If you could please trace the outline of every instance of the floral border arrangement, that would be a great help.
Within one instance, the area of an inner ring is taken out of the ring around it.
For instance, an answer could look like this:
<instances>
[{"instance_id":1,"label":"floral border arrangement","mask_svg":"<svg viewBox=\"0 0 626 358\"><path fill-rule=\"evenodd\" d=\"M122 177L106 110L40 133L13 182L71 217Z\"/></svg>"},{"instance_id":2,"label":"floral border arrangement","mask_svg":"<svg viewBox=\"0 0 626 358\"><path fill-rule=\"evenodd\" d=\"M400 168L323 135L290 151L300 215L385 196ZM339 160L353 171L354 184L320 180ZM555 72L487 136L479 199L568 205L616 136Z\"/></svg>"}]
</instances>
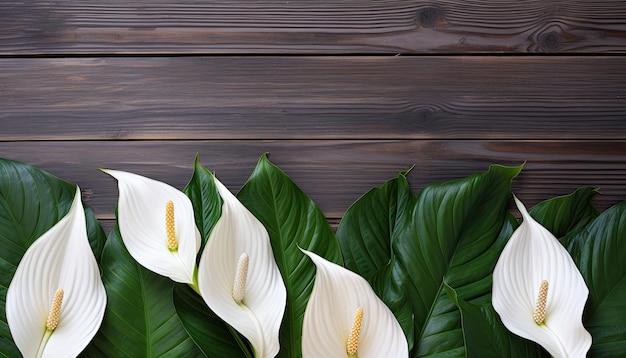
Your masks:
<instances>
[{"instance_id":1,"label":"floral border arrangement","mask_svg":"<svg viewBox=\"0 0 626 358\"><path fill-rule=\"evenodd\" d=\"M427 185L414 196L404 172L366 193L348 208L335 233L318 207L264 154L248 180L235 196L196 158L191 179L182 191L152 179L113 169L102 169L118 181L117 224L107 238L91 211L83 206L79 187L23 163L0 158L0 239L4 248L0 254L0 354L12 357L127 357L150 356L193 357L415 357L442 355L464 357L614 357L626 352L626 252L625 237L626 201L600 213L590 201L597 190L586 186L569 195L549 199L528 210L511 192L511 183L523 168L491 165L487 172L452 181ZM512 197L522 216L519 220L508 211Z\"/></svg>"}]
</instances>

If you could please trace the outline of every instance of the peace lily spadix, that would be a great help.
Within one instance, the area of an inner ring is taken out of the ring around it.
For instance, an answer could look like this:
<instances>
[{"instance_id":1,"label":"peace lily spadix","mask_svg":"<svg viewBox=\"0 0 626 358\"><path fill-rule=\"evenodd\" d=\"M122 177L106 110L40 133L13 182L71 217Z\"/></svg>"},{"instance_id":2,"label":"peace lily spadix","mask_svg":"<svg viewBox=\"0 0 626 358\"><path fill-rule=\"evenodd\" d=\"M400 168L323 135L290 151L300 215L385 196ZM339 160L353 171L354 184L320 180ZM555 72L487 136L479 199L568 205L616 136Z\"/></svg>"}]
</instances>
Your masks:
<instances>
[{"instance_id":1,"label":"peace lily spadix","mask_svg":"<svg viewBox=\"0 0 626 358\"><path fill-rule=\"evenodd\" d=\"M377 296L367 281L360 276L309 251L301 250L309 256L317 268L314 286L304 315L302 345L303 357L348 357L371 358L386 357L408 357L408 344L400 325L390 310Z\"/></svg>"},{"instance_id":2,"label":"peace lily spadix","mask_svg":"<svg viewBox=\"0 0 626 358\"><path fill-rule=\"evenodd\" d=\"M79 188L67 215L34 242L27 250L21 260L7 291L6 302L6 310L7 322L15 343L24 357L75 357L86 347L98 330L102 321L106 304L106 292L100 277L98 265L91 249L87 235L86 223Z\"/></svg>"},{"instance_id":3,"label":"peace lily spadix","mask_svg":"<svg viewBox=\"0 0 626 358\"><path fill-rule=\"evenodd\" d=\"M592 338L582 325L582 314L589 291L581 275L569 254L551 233L532 218L519 200L514 198L517 206L522 215L523 221L512 235L500 256L493 273L493 284L492 303L494 308L500 316L503 323L511 332L538 343L554 357L584 357L591 346Z\"/></svg>"},{"instance_id":4,"label":"peace lily spadix","mask_svg":"<svg viewBox=\"0 0 626 358\"><path fill-rule=\"evenodd\" d=\"M140 264L149 270L178 282L188 284L197 291L196 266L196 258L201 242L200 234L196 226L191 201L184 193L167 184L129 172L102 169L103 171L118 180L119 193L118 212L118 225L124 244L133 258Z\"/></svg>"},{"instance_id":5,"label":"peace lily spadix","mask_svg":"<svg viewBox=\"0 0 626 358\"><path fill-rule=\"evenodd\" d=\"M274 258L268 232L260 221L240 203L238 199L214 177L219 194L223 200L221 216L213 228L201 257L198 270L198 282L201 295L208 306L221 318L249 340L252 346L256 357L273 357L279 352L279 330L286 305L286 289Z\"/></svg>"}]
</instances>

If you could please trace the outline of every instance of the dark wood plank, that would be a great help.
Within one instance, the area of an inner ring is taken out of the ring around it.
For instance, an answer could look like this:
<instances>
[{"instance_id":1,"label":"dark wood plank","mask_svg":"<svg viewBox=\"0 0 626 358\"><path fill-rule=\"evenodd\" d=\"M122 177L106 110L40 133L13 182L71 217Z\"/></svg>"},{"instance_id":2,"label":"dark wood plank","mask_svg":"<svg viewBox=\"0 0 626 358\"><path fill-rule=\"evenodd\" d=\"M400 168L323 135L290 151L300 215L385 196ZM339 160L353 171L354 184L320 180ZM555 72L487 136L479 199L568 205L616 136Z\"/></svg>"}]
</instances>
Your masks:
<instances>
[{"instance_id":1,"label":"dark wood plank","mask_svg":"<svg viewBox=\"0 0 626 358\"><path fill-rule=\"evenodd\" d=\"M0 55L89 54L256 53L387 53L474 53L497 52L519 53L626 52L626 1L584 0L560 1L554 0L507 1L449 0L412 1L400 0L372 1L350 0L341 2L326 0L312 2L242 1L172 1L168 0L138 1L89 0L83 1L4 0L0 5Z\"/></svg>"},{"instance_id":2,"label":"dark wood plank","mask_svg":"<svg viewBox=\"0 0 626 358\"><path fill-rule=\"evenodd\" d=\"M276 139L550 139L626 139L626 57L513 56L429 57L230 57L161 57L0 59L0 117L3 125L0 141L39 140L93 140Z\"/></svg>"},{"instance_id":3,"label":"dark wood plank","mask_svg":"<svg viewBox=\"0 0 626 358\"><path fill-rule=\"evenodd\" d=\"M270 160L284 170L304 192L316 202L329 218L336 222L351 203L368 190L397 175L399 171L414 167L408 177L416 192L426 184L464 177L473 173L486 171L490 164L518 165L526 161L522 174L513 181L513 191L529 206L557 195L567 194L581 186L597 186L603 194L594 199L601 210L626 199L626 141L535 141L457 140L339 141L150 141L8 142L0 143L0 157L24 161L81 186L86 200L100 219L112 220L117 198L116 181L97 169L101 167L131 171L163 181L179 188L184 187L191 175L194 156L198 153L202 164L216 173L219 179L236 193L251 173L260 155L266 151L270 153Z\"/></svg>"}]
</instances>

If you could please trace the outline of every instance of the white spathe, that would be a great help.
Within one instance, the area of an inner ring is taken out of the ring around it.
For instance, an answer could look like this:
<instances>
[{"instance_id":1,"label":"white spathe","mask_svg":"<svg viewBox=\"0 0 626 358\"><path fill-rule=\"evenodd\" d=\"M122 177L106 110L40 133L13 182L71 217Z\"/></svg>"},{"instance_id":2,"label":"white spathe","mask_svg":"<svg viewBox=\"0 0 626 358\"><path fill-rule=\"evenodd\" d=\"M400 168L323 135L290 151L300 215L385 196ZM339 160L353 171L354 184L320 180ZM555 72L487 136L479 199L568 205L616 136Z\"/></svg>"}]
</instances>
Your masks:
<instances>
[{"instance_id":1,"label":"white spathe","mask_svg":"<svg viewBox=\"0 0 626 358\"><path fill-rule=\"evenodd\" d=\"M7 322L15 343L24 357L36 357L38 352L44 357L74 357L81 353L97 332L102 322L106 304L106 292L100 277L100 272L88 240L85 216L78 186L69 213L33 243L27 250L21 260L7 291L6 302L6 310ZM46 328L46 322L57 288L65 291L61 307L59 324L52 332L47 341L42 342Z\"/></svg>"},{"instance_id":2,"label":"white spathe","mask_svg":"<svg viewBox=\"0 0 626 358\"><path fill-rule=\"evenodd\" d=\"M201 236L196 226L192 204L189 198L181 191L165 183L132 173L123 171L103 169L103 171L118 180L119 194L117 221L123 242L132 257L140 264L149 270L178 282L188 284L196 288L196 257L201 244ZM176 236L178 243L178 249L173 251L168 248L165 214L168 201L172 201L174 205L174 223Z\"/></svg>"},{"instance_id":3,"label":"white spathe","mask_svg":"<svg viewBox=\"0 0 626 358\"><path fill-rule=\"evenodd\" d=\"M408 357L408 343L400 325L390 309L380 300L366 280L359 275L306 250L301 250L309 256L317 268L314 286L305 311L303 327L302 350L303 358L334 357L349 357L346 348L347 341L353 324L357 308L361 307L363 311L362 321L357 352L358 358L378 358L382 357L395 358Z\"/></svg>"},{"instance_id":4,"label":"white spathe","mask_svg":"<svg viewBox=\"0 0 626 358\"><path fill-rule=\"evenodd\" d=\"M531 217L524 206L518 199L513 198L524 220L512 235L502 252L493 272L493 281L492 304L505 326L515 334L538 343L553 356L559 358L585 357L591 345L592 337L585 329L582 323L582 314L589 292L583 278L569 254L554 236ZM544 323L538 324L534 321L533 316L542 280L548 281L548 290Z\"/></svg>"},{"instance_id":5,"label":"white spathe","mask_svg":"<svg viewBox=\"0 0 626 358\"><path fill-rule=\"evenodd\" d=\"M268 233L262 223L220 182L214 177L215 183L223 202L221 216L212 230L199 262L198 273L198 284L201 295L209 307L221 318L251 342L256 357L273 357L279 352L279 330L286 306L286 289L274 257ZM248 258L243 300L238 304L233 297L233 290L238 263L244 252Z\"/></svg>"}]
</instances>

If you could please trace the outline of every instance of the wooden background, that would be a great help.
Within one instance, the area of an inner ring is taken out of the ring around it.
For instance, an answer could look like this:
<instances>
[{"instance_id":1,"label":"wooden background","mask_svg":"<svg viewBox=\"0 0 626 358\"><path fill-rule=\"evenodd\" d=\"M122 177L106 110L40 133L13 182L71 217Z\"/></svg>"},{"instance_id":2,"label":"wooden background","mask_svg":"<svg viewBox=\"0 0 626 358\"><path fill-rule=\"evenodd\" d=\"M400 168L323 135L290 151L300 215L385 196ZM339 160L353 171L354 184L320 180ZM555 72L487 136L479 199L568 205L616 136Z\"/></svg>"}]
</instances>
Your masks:
<instances>
[{"instance_id":1,"label":"wooden background","mask_svg":"<svg viewBox=\"0 0 626 358\"><path fill-rule=\"evenodd\" d=\"M490 163L526 165L512 188L527 205L589 185L603 192L594 199L601 211L626 198L626 1L475 0L297 1L225 1L3 0L0 4L0 156L26 162L81 186L86 200L108 232L113 224L117 193L116 181L97 170L101 167L132 171L182 188L190 178L195 153L233 192L238 192L264 151L321 207L335 226L348 206L369 189L413 166L409 179L416 192L426 184L484 172Z\"/></svg>"}]
</instances>

